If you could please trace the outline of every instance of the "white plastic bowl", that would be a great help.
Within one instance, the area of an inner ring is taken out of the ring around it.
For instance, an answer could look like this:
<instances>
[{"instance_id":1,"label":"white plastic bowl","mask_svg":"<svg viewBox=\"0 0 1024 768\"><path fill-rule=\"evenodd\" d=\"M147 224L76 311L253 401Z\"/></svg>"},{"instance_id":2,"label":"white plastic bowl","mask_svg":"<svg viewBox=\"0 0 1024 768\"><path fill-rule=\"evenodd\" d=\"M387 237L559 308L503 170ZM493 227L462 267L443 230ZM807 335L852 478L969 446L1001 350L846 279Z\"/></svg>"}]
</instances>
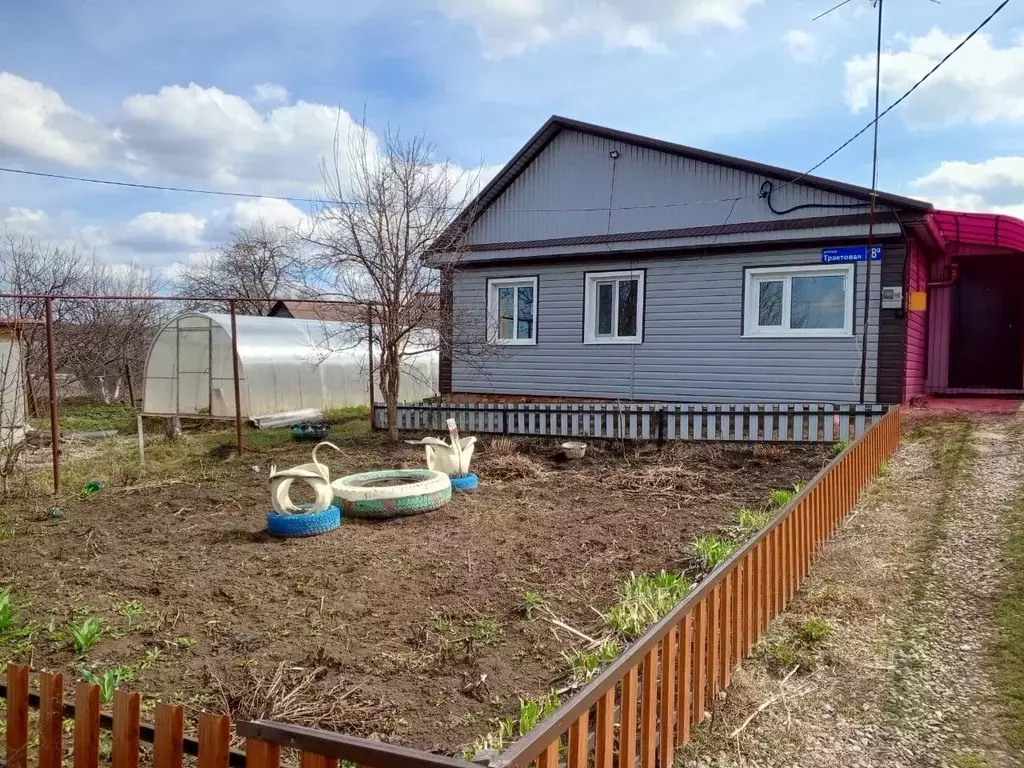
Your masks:
<instances>
[{"instance_id":1,"label":"white plastic bowl","mask_svg":"<svg viewBox=\"0 0 1024 768\"><path fill-rule=\"evenodd\" d=\"M585 455L587 444L582 442L564 442L561 447L567 458L572 459L582 459Z\"/></svg>"}]
</instances>

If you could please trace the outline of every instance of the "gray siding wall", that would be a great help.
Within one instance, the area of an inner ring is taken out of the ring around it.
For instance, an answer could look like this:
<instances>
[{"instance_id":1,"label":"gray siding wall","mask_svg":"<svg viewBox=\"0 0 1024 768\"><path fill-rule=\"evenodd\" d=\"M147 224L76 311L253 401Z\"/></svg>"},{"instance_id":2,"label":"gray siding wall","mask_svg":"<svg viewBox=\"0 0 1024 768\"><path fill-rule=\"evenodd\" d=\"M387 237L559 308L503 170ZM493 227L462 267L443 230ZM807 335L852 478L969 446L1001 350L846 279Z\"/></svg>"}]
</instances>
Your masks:
<instances>
[{"instance_id":1,"label":"gray siding wall","mask_svg":"<svg viewBox=\"0 0 1024 768\"><path fill-rule=\"evenodd\" d=\"M598 234L648 231L730 223L734 224L778 219L758 195L762 176L567 130L560 132L496 201L486 210L468 235L470 244L510 242ZM854 199L794 183L773 194L773 203L778 210L805 203L830 204L857 203ZM829 213L823 209L807 209L789 214L782 218L801 218ZM854 213L865 208L835 209L834 213ZM614 164L608 153L615 149L621 154ZM734 202L706 202L734 197L745 198ZM608 207L616 209L609 218ZM612 179L613 163L615 167L613 190Z\"/></svg>"},{"instance_id":2,"label":"gray siding wall","mask_svg":"<svg viewBox=\"0 0 1024 768\"><path fill-rule=\"evenodd\" d=\"M601 260L517 268L514 264L469 269L455 277L454 314L456 324L483 317L487 278L538 275L537 346L497 348L494 357L453 360L452 389L457 392L672 401L730 402L856 402L858 398L866 264L857 264L853 338L743 338L744 267L820 264L820 248L708 256ZM586 345L582 343L585 271L646 268L645 341L639 345ZM876 262L871 269L872 298L868 337L866 401L875 402L880 268ZM458 334L483 335L479 319L476 328L461 328Z\"/></svg>"}]
</instances>

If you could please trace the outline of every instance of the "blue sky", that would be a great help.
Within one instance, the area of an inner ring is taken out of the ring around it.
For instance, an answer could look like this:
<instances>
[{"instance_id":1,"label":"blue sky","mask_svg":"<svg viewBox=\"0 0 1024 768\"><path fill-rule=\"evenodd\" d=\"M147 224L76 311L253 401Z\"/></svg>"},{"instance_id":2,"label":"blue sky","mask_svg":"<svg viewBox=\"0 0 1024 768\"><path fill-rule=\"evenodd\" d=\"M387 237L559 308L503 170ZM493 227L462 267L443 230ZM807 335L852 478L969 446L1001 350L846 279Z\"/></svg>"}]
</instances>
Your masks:
<instances>
[{"instance_id":1,"label":"blue sky","mask_svg":"<svg viewBox=\"0 0 1024 768\"><path fill-rule=\"evenodd\" d=\"M116 0L5 0L0 24L0 166L163 184L302 197L317 192L319 160L329 152L339 109L342 126L366 114L371 131L390 125L427 134L441 153L464 167L502 165L552 112L804 171L869 120L873 80L874 12L869 0L855 0L816 23L810 19L834 3L828 0L367 0L357 3L297 0L179 0L175 3ZM952 207L1024 215L1024 3L1011 3L989 27L881 125L880 187ZM114 263L136 262L159 269L187 261L257 217L291 224L305 213L284 201L233 199L107 188L0 173L0 222L9 232L92 250ZM897 97L996 6L997 0L886 0L883 103ZM861 184L870 181L870 139L868 135L819 170L819 174Z\"/></svg>"}]
</instances>

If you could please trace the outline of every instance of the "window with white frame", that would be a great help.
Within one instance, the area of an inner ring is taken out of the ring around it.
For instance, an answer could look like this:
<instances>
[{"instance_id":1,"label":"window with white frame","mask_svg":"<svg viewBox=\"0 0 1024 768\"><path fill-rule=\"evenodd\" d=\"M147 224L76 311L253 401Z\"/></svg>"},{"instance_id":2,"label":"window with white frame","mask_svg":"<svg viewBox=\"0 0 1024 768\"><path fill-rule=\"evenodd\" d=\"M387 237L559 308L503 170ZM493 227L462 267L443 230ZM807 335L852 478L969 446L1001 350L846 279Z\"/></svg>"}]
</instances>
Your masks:
<instances>
[{"instance_id":1,"label":"window with white frame","mask_svg":"<svg viewBox=\"0 0 1024 768\"><path fill-rule=\"evenodd\" d=\"M491 344L521 345L536 345L537 291L537 277L511 277L487 280L488 320L488 336Z\"/></svg>"},{"instance_id":2,"label":"window with white frame","mask_svg":"<svg viewBox=\"0 0 1024 768\"><path fill-rule=\"evenodd\" d=\"M584 342L590 344L609 344L618 343L637 344L642 342L644 309L644 282L645 274L643 270L585 273Z\"/></svg>"},{"instance_id":3,"label":"window with white frame","mask_svg":"<svg viewBox=\"0 0 1024 768\"><path fill-rule=\"evenodd\" d=\"M850 336L853 330L854 290L854 264L831 266L806 266L747 269L745 275L745 309L744 336Z\"/></svg>"}]
</instances>

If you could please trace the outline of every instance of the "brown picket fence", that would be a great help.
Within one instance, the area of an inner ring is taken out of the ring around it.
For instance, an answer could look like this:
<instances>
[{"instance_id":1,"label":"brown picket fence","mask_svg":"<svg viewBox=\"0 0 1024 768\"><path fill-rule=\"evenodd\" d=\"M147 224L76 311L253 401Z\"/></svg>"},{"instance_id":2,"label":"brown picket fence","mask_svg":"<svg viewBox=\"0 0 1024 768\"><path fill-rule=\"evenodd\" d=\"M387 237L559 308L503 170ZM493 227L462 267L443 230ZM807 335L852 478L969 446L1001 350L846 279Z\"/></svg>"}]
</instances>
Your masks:
<instances>
[{"instance_id":1,"label":"brown picket fence","mask_svg":"<svg viewBox=\"0 0 1024 768\"><path fill-rule=\"evenodd\" d=\"M548 718L488 762L495 768L667 768L728 683L737 665L748 655L774 617L787 606L822 549L900 441L899 409L891 410L824 468L770 523L716 569L594 679ZM181 768L186 755L194 756L196 768L280 768L282 748L297 751L299 768L336 768L340 759L370 768L471 768L472 762L308 727L264 721L235 723L235 734L246 739L245 754L230 750L232 723L226 715L199 713L197 740L184 735L185 711L181 705L156 705L154 726L140 723L140 695L117 690L111 716L101 712L99 687L77 683L74 704L64 702L61 674L38 673L38 693L30 690L28 667L10 664L0 697L6 699L6 768L28 768L30 752L35 751L39 768L62 768L65 754L64 720L73 719L72 756L74 768L97 768L100 762L100 731L111 732L110 764L115 768L139 768L141 754L156 768ZM30 712L38 708L37 739L29 740Z\"/></svg>"}]
</instances>

